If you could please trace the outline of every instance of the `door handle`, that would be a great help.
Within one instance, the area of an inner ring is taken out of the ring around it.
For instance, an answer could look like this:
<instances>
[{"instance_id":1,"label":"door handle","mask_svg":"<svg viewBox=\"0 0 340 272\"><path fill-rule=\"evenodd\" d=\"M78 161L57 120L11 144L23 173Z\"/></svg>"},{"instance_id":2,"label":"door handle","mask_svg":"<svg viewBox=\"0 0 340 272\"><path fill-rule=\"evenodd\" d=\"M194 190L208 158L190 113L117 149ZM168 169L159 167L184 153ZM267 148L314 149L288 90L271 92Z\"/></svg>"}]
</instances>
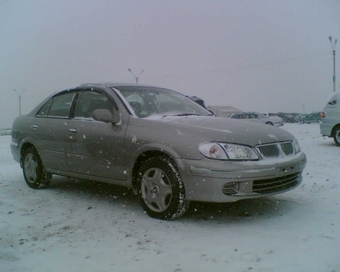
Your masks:
<instances>
[{"instance_id":1,"label":"door handle","mask_svg":"<svg viewBox=\"0 0 340 272\"><path fill-rule=\"evenodd\" d=\"M32 125L31 128L33 130L37 130L38 129L38 125Z\"/></svg>"},{"instance_id":2,"label":"door handle","mask_svg":"<svg viewBox=\"0 0 340 272\"><path fill-rule=\"evenodd\" d=\"M68 130L69 134L76 134L77 132L77 130L72 128Z\"/></svg>"}]
</instances>

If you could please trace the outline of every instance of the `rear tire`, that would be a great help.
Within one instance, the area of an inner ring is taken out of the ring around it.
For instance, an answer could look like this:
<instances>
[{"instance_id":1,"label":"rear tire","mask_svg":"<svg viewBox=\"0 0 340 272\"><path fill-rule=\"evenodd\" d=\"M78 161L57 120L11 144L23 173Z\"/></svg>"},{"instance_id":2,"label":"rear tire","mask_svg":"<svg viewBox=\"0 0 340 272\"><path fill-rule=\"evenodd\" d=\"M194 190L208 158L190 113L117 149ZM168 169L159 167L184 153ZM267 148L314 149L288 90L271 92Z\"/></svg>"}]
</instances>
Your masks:
<instances>
[{"instance_id":1,"label":"rear tire","mask_svg":"<svg viewBox=\"0 0 340 272\"><path fill-rule=\"evenodd\" d=\"M23 156L23 174L26 182L29 187L35 189L48 188L52 177L52 174L46 171L43 165L40 157L38 153L35 148L31 147L28 147Z\"/></svg>"},{"instance_id":2,"label":"rear tire","mask_svg":"<svg viewBox=\"0 0 340 272\"><path fill-rule=\"evenodd\" d=\"M149 216L157 219L170 220L180 217L186 212L189 207L189 201L185 199L185 191L184 184L177 169L172 161L167 156L161 156L157 157L153 157L144 162L138 172L137 181L137 187L141 205Z\"/></svg>"},{"instance_id":3,"label":"rear tire","mask_svg":"<svg viewBox=\"0 0 340 272\"><path fill-rule=\"evenodd\" d=\"M340 146L340 126L337 126L334 130L333 135L334 141L337 146Z\"/></svg>"}]
</instances>

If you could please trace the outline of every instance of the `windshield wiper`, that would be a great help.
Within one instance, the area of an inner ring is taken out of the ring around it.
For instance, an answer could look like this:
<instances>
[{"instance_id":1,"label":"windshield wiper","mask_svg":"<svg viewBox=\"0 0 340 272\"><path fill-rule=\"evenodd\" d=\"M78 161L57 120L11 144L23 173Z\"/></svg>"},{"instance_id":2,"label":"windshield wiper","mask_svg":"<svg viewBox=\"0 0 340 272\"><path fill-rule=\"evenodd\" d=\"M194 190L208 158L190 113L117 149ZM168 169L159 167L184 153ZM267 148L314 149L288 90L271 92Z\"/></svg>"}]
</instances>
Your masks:
<instances>
[{"instance_id":1,"label":"windshield wiper","mask_svg":"<svg viewBox=\"0 0 340 272\"><path fill-rule=\"evenodd\" d=\"M200 116L200 114L196 113L182 113L178 114L168 115L163 115L163 117L172 116Z\"/></svg>"}]
</instances>

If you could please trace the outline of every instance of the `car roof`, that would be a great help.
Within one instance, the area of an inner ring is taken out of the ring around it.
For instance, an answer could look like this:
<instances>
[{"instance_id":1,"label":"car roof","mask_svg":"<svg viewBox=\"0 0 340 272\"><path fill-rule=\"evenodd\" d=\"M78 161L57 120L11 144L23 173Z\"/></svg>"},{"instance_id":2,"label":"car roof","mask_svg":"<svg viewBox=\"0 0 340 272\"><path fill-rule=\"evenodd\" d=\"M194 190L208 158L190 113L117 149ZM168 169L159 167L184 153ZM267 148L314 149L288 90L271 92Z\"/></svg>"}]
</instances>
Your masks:
<instances>
[{"instance_id":1,"label":"car roof","mask_svg":"<svg viewBox=\"0 0 340 272\"><path fill-rule=\"evenodd\" d=\"M102 83L87 83L81 84L77 87L90 87L88 86L95 87L110 87L108 88L117 87L122 87L120 86L129 87L156 87L158 86L146 85L142 84L128 83L110 82L104 82ZM159 86L158 88L160 88ZM165 87L164 89L166 89Z\"/></svg>"}]
</instances>

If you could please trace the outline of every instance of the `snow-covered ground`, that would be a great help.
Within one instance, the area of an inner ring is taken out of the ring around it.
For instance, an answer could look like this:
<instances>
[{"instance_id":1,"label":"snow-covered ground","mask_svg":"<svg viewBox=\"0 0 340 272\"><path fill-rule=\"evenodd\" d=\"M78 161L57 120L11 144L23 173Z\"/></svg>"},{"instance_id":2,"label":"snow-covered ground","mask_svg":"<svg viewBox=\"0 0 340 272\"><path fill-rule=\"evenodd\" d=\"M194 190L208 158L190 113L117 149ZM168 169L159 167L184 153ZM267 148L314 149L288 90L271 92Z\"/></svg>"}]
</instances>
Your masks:
<instances>
[{"instance_id":1,"label":"snow-covered ground","mask_svg":"<svg viewBox=\"0 0 340 272\"><path fill-rule=\"evenodd\" d=\"M340 271L340 147L336 147L332 139L324 138L319 134L319 126L315 124L286 124L283 128L294 134L298 139L303 150L307 155L308 161L302 185L294 190L278 196L220 205L212 204L193 204L186 216L174 221L162 221L153 219L147 216L139 205L137 198L127 189L105 184L86 181L80 181L54 176L49 190L32 190L25 184L20 167L12 158L9 147L10 136L0 136L0 272L21 272L28 271L55 272L126 271L160 271L164 272L187 271L320 271Z\"/></svg>"}]
</instances>

